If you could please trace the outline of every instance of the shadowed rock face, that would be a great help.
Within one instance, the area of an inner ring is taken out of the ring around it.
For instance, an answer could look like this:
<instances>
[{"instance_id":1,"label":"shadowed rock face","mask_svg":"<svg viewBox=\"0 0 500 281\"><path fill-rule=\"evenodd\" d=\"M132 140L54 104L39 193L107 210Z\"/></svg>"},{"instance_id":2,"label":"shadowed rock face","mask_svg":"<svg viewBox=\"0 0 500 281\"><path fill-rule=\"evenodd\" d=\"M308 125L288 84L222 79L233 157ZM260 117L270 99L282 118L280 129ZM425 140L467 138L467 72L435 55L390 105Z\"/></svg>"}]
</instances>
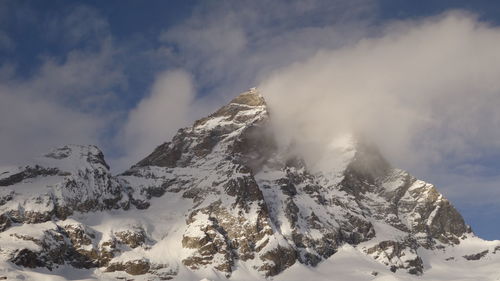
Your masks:
<instances>
[{"instance_id":1,"label":"shadowed rock face","mask_svg":"<svg viewBox=\"0 0 500 281\"><path fill-rule=\"evenodd\" d=\"M68 223L65 219L77 211L82 213L115 209L147 209L165 198L176 197L188 207L182 213L181 239L176 243L185 249L177 261L192 270L213 269L229 277L240 262L265 276L276 275L296 263L314 266L335 254L341 245L350 244L394 271L401 270L418 275L423 273L423 260L418 254L421 247L429 249L460 243L461 236L470 231L457 211L432 185L416 179L404 171L392 168L375 146L351 139L339 153L325 156L342 159L332 173L312 171L298 154L290 158L287 148L278 147L270 123L270 116L264 98L253 89L240 95L211 115L195 122L192 127L180 129L171 141L158 146L152 153L119 176L112 176L101 152L95 147L66 146L50 152L43 164L28 166L0 174L0 185L7 188L0 192L0 236L11 230L13 223L49 224L44 232L35 237L22 237L41 247L36 251L25 248L12 252L9 260L21 266L52 268L65 263L81 268L99 267L106 272L122 271L132 275L144 275L168 279L177 274L178 266L154 262L145 255L151 247L163 240L154 240L142 226L128 226L105 234L77 222ZM21 198L12 188L36 180L55 179L56 188L50 187L48 192L21 195L29 204L14 208ZM381 227L400 234L384 240L378 236ZM125 260L119 258L129 251L134 253L133 259ZM161 197L153 204L152 197Z\"/></svg>"},{"instance_id":2,"label":"shadowed rock face","mask_svg":"<svg viewBox=\"0 0 500 281\"><path fill-rule=\"evenodd\" d=\"M31 167L27 166L22 170L16 173L4 178L0 180L0 186L8 186L16 184L24 180L41 176L51 176L60 174L64 174L56 168L45 168L35 165L35 167Z\"/></svg>"},{"instance_id":3,"label":"shadowed rock face","mask_svg":"<svg viewBox=\"0 0 500 281\"><path fill-rule=\"evenodd\" d=\"M370 208L377 207L371 212L373 216L380 219L384 218L385 222L396 228L413 234L422 233L426 235L426 243L422 240L421 247L432 248L436 241L445 243L458 244L461 236L470 231L459 212L432 185L416 179L406 172L392 168L376 148L372 146L363 145L358 148L353 160L347 167L341 185L342 190L354 196L360 204ZM383 204L367 198L374 194L381 197ZM404 221L410 216L416 217L416 220Z\"/></svg>"},{"instance_id":4,"label":"shadowed rock face","mask_svg":"<svg viewBox=\"0 0 500 281\"><path fill-rule=\"evenodd\" d=\"M179 166L184 167L192 164L191 160L195 157L203 157L211 153L213 147L219 143L227 134L232 132L243 126L257 126L258 124L248 121L255 117L253 114L239 114L242 112L260 108L261 113L266 111L263 109L266 105L264 99L255 91L251 91L242 94L234 99L227 105L208 117L197 120L192 128L188 128L180 129L171 141L158 146L151 154L136 164L135 167L148 166L173 167ZM215 119L229 123L225 126L216 126L207 130L196 130L196 128L202 128ZM257 130L248 128L245 131L248 136L240 139L242 142L251 137L251 131L258 135ZM245 144L250 146L257 145L258 138L255 135L255 143L246 142L239 145L240 149L248 149L242 148Z\"/></svg>"}]
</instances>

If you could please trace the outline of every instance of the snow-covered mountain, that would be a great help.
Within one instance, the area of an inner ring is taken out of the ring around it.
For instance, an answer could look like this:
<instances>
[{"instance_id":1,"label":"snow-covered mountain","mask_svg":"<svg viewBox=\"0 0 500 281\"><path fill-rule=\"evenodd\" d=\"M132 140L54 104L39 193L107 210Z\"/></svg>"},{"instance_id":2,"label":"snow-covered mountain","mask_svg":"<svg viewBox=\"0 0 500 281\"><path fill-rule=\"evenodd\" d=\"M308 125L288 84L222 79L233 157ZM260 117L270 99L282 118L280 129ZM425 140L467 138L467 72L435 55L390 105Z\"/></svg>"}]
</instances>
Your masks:
<instances>
[{"instance_id":1,"label":"snow-covered mountain","mask_svg":"<svg viewBox=\"0 0 500 281\"><path fill-rule=\"evenodd\" d=\"M332 167L324 171L311 170L299 154L294 154L292 147L282 147L276 142L270 123L272 117L262 96L253 89L240 95L213 114L195 122L193 126L179 130L172 140L157 147L152 153L120 175L111 174L101 151L97 147L70 145L56 149L25 167L0 167L0 278L44 280L70 279L135 280L199 280L205 278L212 280L260 280L266 278L277 280L488 280L500 280L500 241L485 241L475 236L454 207L433 185L419 180L404 171L391 167L376 148L347 135L335 139L323 158Z\"/></svg>"}]
</instances>

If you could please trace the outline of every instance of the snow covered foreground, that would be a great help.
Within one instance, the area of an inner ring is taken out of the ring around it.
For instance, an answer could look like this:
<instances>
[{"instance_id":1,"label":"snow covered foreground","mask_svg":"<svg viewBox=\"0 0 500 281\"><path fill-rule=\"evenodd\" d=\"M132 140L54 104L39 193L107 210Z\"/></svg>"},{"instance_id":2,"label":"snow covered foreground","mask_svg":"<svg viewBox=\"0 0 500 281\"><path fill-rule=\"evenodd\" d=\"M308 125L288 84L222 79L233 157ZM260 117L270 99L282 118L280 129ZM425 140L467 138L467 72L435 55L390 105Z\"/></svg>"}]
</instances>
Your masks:
<instances>
[{"instance_id":1,"label":"snow covered foreground","mask_svg":"<svg viewBox=\"0 0 500 281\"><path fill-rule=\"evenodd\" d=\"M441 281L449 280L454 281L487 281L500 280L500 256L490 257L480 262L471 262L460 258L460 254L469 253L477 249L479 245L483 246L485 241L475 238L470 238L468 242L454 250L454 254L458 256L455 260L442 261L450 257L449 253L437 253L430 251L425 253L432 267L426 269L425 276L411 276L404 272L391 272L384 266L365 255L352 246L346 245L341 248L337 254L313 268L299 264L295 264L283 273L269 280L282 281L301 281L305 280L328 281L334 280L339 281L369 280L378 281L409 281L418 280ZM76 269L69 266L60 268L54 271L25 269L8 263L1 263L0 276L7 277L7 280L38 280L42 281L89 280L149 280L136 276L132 277L126 274L103 274L97 270L88 270ZM203 281L234 280L248 281L263 280L262 276L257 275L252 271L240 267L229 280L216 272L193 272L187 269L182 269L174 280L191 281ZM500 241L492 241L486 244L498 245Z\"/></svg>"}]
</instances>

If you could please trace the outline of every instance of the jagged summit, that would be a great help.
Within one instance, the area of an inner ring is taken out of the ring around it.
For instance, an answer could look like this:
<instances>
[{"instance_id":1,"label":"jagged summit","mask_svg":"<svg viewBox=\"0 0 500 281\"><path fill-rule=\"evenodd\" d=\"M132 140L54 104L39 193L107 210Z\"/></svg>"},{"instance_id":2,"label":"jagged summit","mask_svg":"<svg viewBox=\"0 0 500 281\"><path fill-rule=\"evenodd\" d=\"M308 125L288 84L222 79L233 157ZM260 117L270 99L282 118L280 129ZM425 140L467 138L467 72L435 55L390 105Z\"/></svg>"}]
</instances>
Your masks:
<instances>
[{"instance_id":1,"label":"jagged summit","mask_svg":"<svg viewBox=\"0 0 500 281\"><path fill-rule=\"evenodd\" d=\"M135 166L146 166L150 165L159 166L174 167L175 165L186 166L192 163L191 160L205 157L219 144L227 144L229 140L236 139L248 132L253 131L252 127L267 120L267 108L263 97L254 88L249 91L241 94L212 114L195 122L192 127L180 129L171 142L167 142L159 146L147 157L136 164ZM241 145L236 144L226 149L231 149Z\"/></svg>"},{"instance_id":2,"label":"jagged summit","mask_svg":"<svg viewBox=\"0 0 500 281\"><path fill-rule=\"evenodd\" d=\"M159 146L148 156L119 176L111 175L101 151L94 146L67 146L56 149L29 165L0 170L0 267L9 268L8 278L28 277L29 271L19 271L13 264L26 268L39 267L67 272L73 268L87 269L98 279L111 280L132 278L138 280L188 280L208 278L215 280L259 280L273 275L278 280L316 279L335 275L345 269L326 275L314 275L317 271L306 270L308 277L293 274L299 269L326 264L327 268L352 267L344 280L372 280L374 271L382 277L412 280L411 274L429 276L444 268L459 279L473 268L488 275L500 260L500 241L486 242L474 236L459 213L433 185L419 180L402 170L392 167L374 146L357 141L350 135L333 139L319 162L327 169L311 169L300 154L291 155L276 142L265 101L255 88L241 94L213 114L179 130L172 140Z\"/></svg>"},{"instance_id":3,"label":"jagged summit","mask_svg":"<svg viewBox=\"0 0 500 281\"><path fill-rule=\"evenodd\" d=\"M266 103L263 96L261 95L257 89L258 88L251 88L250 90L241 94L235 98L229 103L232 104L239 104L251 106L262 106L266 105Z\"/></svg>"},{"instance_id":4,"label":"jagged summit","mask_svg":"<svg viewBox=\"0 0 500 281\"><path fill-rule=\"evenodd\" d=\"M341 154L324 152L328 172L310 171L298 154L292 159L280 153L287 149L279 149L269 126L269 118L263 97L255 89L240 95L211 115L195 122L192 127L181 129L171 142L165 143L125 174L131 178L143 176L152 173L152 167L164 167L173 174L188 170L185 183L173 178L161 187L167 192L173 186L186 198L192 199L196 207L191 212L187 231L183 238L183 246L194 250L194 254L184 257L183 263L194 271L210 264L218 270L230 275L237 260L259 264L255 269L266 275L275 275L297 262L313 266L330 257L343 244L364 245L365 253L396 269L401 268L413 274L422 274L424 265L417 251L419 247L431 249L441 244L455 245L468 230L460 214L429 184L419 181L404 171L392 168L374 146L348 138L333 141L334 150L342 150ZM405 234L390 242L377 240L377 231L382 225ZM243 228L232 223L238 221L244 222L249 226ZM399 249L397 253L386 253L390 247ZM214 246L220 250L208 251L203 249ZM190 232L204 233L193 237Z\"/></svg>"}]
</instances>

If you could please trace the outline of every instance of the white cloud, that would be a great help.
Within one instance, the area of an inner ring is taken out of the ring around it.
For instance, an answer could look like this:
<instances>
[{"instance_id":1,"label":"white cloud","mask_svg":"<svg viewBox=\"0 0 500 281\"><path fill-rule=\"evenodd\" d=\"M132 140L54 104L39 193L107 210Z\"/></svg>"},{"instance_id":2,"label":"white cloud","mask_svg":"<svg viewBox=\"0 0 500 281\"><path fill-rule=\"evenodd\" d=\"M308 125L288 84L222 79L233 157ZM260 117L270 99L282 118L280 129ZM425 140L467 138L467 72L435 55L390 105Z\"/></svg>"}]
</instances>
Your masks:
<instances>
[{"instance_id":1,"label":"white cloud","mask_svg":"<svg viewBox=\"0 0 500 281\"><path fill-rule=\"evenodd\" d=\"M105 128L110 126L110 122L116 113L116 109L109 108L111 103L116 102L117 98L112 89L123 82L120 71L110 65L111 60L105 51L100 53L82 54L71 54L61 63L48 59L33 76L27 79L19 79L12 76L12 68L7 65L0 85L0 132L2 136L0 140L0 164L17 163L27 160L55 146L71 143L88 144L101 144L102 134Z\"/></svg>"},{"instance_id":2,"label":"white cloud","mask_svg":"<svg viewBox=\"0 0 500 281\"><path fill-rule=\"evenodd\" d=\"M353 131L377 143L395 166L406 168L418 176L440 185L454 199L464 202L474 186L451 186L458 167L486 157L493 151L500 151L500 129L500 116L494 106L500 103L497 79L499 72L498 29L478 20L474 15L461 11L455 11L428 18L393 22L382 26L376 20L377 8L374 1L306 1L292 5L279 1L262 3L248 2L233 4L225 1L214 4L202 4L194 10L192 17L164 32L160 38L170 47L169 58L193 73L196 81L211 96L228 98L243 89L259 84L271 107L273 118L278 119L278 136L300 136L305 146L331 138L334 133ZM477 188L482 196L488 196L496 182L492 177L488 182L483 178L481 186ZM469 174L469 179L480 181L481 174Z\"/></svg>"},{"instance_id":3,"label":"white cloud","mask_svg":"<svg viewBox=\"0 0 500 281\"><path fill-rule=\"evenodd\" d=\"M459 165L485 157L492 151L500 151L500 111L496 108L500 103L500 52L500 29L480 22L472 15L457 11L431 18L414 21L402 21L387 26L378 38L369 38L339 49L321 51L304 62L298 62L277 71L259 86L270 105L278 134L290 138L298 138L307 147L311 142L328 141L338 133L352 132L377 143L396 166L403 167L427 179L435 178L435 167L441 167L442 172ZM470 191L458 186L455 194L464 196Z\"/></svg>"},{"instance_id":4,"label":"white cloud","mask_svg":"<svg viewBox=\"0 0 500 281\"><path fill-rule=\"evenodd\" d=\"M97 144L102 146L105 129L110 127L112 119L118 114L117 109L111 106L119 102L114 90L122 85L124 80L121 70L113 65L112 54L106 47L96 53L70 52L62 61L52 58L46 58L40 68L30 77L26 79L19 79L12 75L12 66L6 65L2 68L4 75L0 75L0 97L1 101L0 110L0 131L2 135L0 142L0 164L17 163L27 160L55 146L71 143L88 144Z\"/></svg>"},{"instance_id":5,"label":"white cloud","mask_svg":"<svg viewBox=\"0 0 500 281\"><path fill-rule=\"evenodd\" d=\"M62 58L46 57L35 76L31 77L28 81L15 85L16 91L23 93L32 94L58 100L70 105L77 106L79 110L92 110L108 106L111 91L125 86L125 78L119 64L114 61L113 56L113 46L105 42L97 52L72 51Z\"/></svg>"},{"instance_id":6,"label":"white cloud","mask_svg":"<svg viewBox=\"0 0 500 281\"><path fill-rule=\"evenodd\" d=\"M167 71L158 75L152 87L150 95L142 99L138 105L132 110L129 113L128 119L119 137L119 141L123 147L125 154L121 159L116 160L117 169L126 168L152 152L155 147L171 138L178 129L189 124L187 123L192 120L194 108L193 102L195 97L195 92L190 75L185 72L179 70L177 71Z\"/></svg>"},{"instance_id":7,"label":"white cloud","mask_svg":"<svg viewBox=\"0 0 500 281\"><path fill-rule=\"evenodd\" d=\"M254 86L261 77L265 77L271 70L288 64L292 61L305 59L321 48L337 47L357 39L366 34L369 24L373 18L375 6L372 0L345 1L341 0L332 1L312 0L295 2L262 0L263 1L231 1L201 2L194 10L191 17L164 31L160 38L166 45L171 47L168 59L192 73L197 83L203 86L210 95L229 98L236 93Z\"/></svg>"},{"instance_id":8,"label":"white cloud","mask_svg":"<svg viewBox=\"0 0 500 281\"><path fill-rule=\"evenodd\" d=\"M7 89L3 88L0 91L0 130L0 155L2 155L0 164L25 164L24 162L33 157L45 152L52 147L69 143L88 144L97 144L98 132L103 127L104 123L98 118L91 115L78 112L54 102L47 101L33 97L24 97L16 94Z\"/></svg>"},{"instance_id":9,"label":"white cloud","mask_svg":"<svg viewBox=\"0 0 500 281\"><path fill-rule=\"evenodd\" d=\"M92 48L83 48L66 51L57 56L42 55L39 66L25 73L18 75L15 63L0 65L0 127L0 164L22 163L56 146L69 143L92 144L102 144L103 136L117 113L116 105L119 101L115 91L126 85L120 64L114 61L115 49L109 36L95 36L85 38L93 41ZM85 17L80 16L77 8L73 14L70 10L65 18L71 22L71 26L59 25L61 32L84 24L93 25L88 13Z\"/></svg>"}]
</instances>

